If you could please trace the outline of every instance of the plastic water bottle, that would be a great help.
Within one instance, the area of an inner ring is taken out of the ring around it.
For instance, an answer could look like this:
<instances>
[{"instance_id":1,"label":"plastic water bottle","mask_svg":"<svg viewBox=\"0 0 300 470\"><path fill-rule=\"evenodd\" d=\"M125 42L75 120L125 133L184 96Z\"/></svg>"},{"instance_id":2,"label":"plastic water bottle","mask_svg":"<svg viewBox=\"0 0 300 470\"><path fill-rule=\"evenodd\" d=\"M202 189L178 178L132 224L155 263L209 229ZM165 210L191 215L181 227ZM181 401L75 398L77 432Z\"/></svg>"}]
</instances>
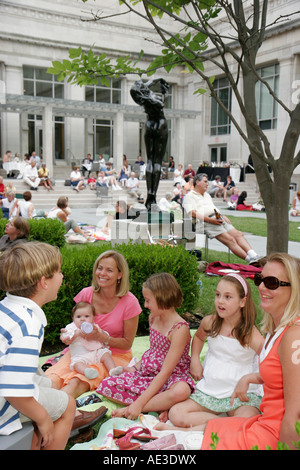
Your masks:
<instances>
[{"instance_id":1,"label":"plastic water bottle","mask_svg":"<svg viewBox=\"0 0 300 470\"><path fill-rule=\"evenodd\" d=\"M90 334L93 330L93 325L91 323L87 322L83 322L81 326L81 330L86 334Z\"/></svg>"},{"instance_id":2,"label":"plastic water bottle","mask_svg":"<svg viewBox=\"0 0 300 470\"><path fill-rule=\"evenodd\" d=\"M200 295L202 295L203 285L202 281L200 278L197 282L197 283L199 290Z\"/></svg>"}]
</instances>

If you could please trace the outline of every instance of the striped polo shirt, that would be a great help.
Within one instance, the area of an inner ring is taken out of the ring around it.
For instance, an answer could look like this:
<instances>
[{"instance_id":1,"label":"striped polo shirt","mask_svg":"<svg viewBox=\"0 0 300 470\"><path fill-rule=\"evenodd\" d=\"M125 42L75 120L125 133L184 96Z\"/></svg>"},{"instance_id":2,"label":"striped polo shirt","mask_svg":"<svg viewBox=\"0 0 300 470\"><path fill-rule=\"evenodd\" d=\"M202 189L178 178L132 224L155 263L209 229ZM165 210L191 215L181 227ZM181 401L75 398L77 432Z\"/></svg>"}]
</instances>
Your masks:
<instances>
[{"instance_id":1,"label":"striped polo shirt","mask_svg":"<svg viewBox=\"0 0 300 470\"><path fill-rule=\"evenodd\" d=\"M39 363L39 356L44 336L44 329L47 323L45 315L43 311L35 302L30 299L18 296L8 294L0 303L0 435L8 435L22 427L19 417L19 412L9 404L5 397L33 397L38 400L38 388L35 382L35 377Z\"/></svg>"}]
</instances>

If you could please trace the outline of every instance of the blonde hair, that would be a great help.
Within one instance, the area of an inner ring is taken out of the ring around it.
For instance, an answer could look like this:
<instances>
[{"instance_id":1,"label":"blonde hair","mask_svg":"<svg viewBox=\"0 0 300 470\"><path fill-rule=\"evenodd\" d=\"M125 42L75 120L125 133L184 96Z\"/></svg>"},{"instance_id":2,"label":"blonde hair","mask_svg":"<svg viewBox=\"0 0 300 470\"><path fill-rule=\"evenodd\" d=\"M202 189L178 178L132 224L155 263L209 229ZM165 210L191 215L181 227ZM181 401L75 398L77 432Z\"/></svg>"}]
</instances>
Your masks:
<instances>
[{"instance_id":1,"label":"blonde hair","mask_svg":"<svg viewBox=\"0 0 300 470\"><path fill-rule=\"evenodd\" d=\"M264 266L270 262L277 262L282 264L285 269L288 281L291 283L291 296L285 308L284 313L281 318L279 324L275 329L273 318L265 311L262 323L261 329L264 333L268 333L272 334L281 328L292 324L300 315L300 291L299 287L300 283L300 259L285 253L274 253L264 258Z\"/></svg>"},{"instance_id":2,"label":"blonde hair","mask_svg":"<svg viewBox=\"0 0 300 470\"><path fill-rule=\"evenodd\" d=\"M245 306L241 308L241 318L239 322L233 329L231 333L236 339L240 342L241 346L245 346L249 343L250 337L256 324L256 319L257 313L256 308L254 303L250 286L248 282L244 278L243 280L246 284L247 288L246 293L242 283L235 277L229 275L223 277L219 282L225 281L233 284L236 288L240 299L246 298ZM213 321L209 330L206 330L206 332L209 336L216 337L220 332L222 326L223 320L218 314L215 314Z\"/></svg>"},{"instance_id":3,"label":"blonde hair","mask_svg":"<svg viewBox=\"0 0 300 470\"><path fill-rule=\"evenodd\" d=\"M113 258L116 263L118 271L122 274L120 281L116 286L116 294L118 297L122 297L126 295L129 291L129 270L128 265L126 260L122 254L113 250L108 250L100 255L97 259L94 264L93 270L92 285L94 292L99 292L101 288L99 287L98 282L96 276L96 271L98 267L99 262L103 259L109 258Z\"/></svg>"},{"instance_id":4,"label":"blonde hair","mask_svg":"<svg viewBox=\"0 0 300 470\"><path fill-rule=\"evenodd\" d=\"M36 292L38 282L45 276L46 280L52 278L55 273L61 270L62 257L58 248L42 242L28 242L26 243L17 245L4 252L0 259L0 289L14 295L31 298Z\"/></svg>"},{"instance_id":5,"label":"blonde hair","mask_svg":"<svg viewBox=\"0 0 300 470\"><path fill-rule=\"evenodd\" d=\"M149 289L153 294L157 303L158 307L162 309L178 308L181 306L183 298L181 289L174 276L168 273L160 273L150 276L143 284L143 288Z\"/></svg>"}]
</instances>

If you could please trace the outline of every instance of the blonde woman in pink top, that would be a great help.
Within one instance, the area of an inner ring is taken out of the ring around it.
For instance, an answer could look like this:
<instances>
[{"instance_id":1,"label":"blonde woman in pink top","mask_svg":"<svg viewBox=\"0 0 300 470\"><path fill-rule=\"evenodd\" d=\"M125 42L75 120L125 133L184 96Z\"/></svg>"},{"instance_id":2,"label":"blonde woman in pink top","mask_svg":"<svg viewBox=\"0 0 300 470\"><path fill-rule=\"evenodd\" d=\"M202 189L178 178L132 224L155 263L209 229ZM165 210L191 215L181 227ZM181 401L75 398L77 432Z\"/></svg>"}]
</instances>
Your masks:
<instances>
[{"instance_id":1,"label":"blonde woman in pink top","mask_svg":"<svg viewBox=\"0 0 300 470\"><path fill-rule=\"evenodd\" d=\"M125 258L118 252L111 250L101 254L94 263L92 285L81 290L74 298L75 303L83 301L88 302L94 306L96 312L95 323L100 327L100 331L95 330L93 339L99 341L111 350L112 358L117 366L126 366L132 358L131 346L136 335L141 308L137 299L129 290L129 270ZM47 374L57 386L76 398L85 392L96 389L104 378L109 375L103 364L92 364L98 373L98 377L94 379L87 379L84 375L70 369L70 355L68 351L55 365L48 369Z\"/></svg>"}]
</instances>

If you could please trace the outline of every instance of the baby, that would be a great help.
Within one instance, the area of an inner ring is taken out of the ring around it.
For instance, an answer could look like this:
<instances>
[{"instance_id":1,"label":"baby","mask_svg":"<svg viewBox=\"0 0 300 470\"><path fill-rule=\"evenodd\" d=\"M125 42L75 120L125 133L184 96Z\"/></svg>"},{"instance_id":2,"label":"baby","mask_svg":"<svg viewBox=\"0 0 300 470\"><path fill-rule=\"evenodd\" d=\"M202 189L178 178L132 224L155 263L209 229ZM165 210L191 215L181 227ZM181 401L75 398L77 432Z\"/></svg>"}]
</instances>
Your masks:
<instances>
[{"instance_id":1,"label":"baby","mask_svg":"<svg viewBox=\"0 0 300 470\"><path fill-rule=\"evenodd\" d=\"M94 323L95 310L93 306L87 302L79 302L74 307L72 311L72 316L73 322L66 326L61 336L61 340L72 340L69 347L71 355L71 369L83 374L86 378L91 379L98 377L98 371L94 368L88 366L102 362L109 372L110 376L122 374L123 369L120 365L117 368L111 356L111 351L103 345L100 341L89 339L89 334L96 330L100 330L99 326Z\"/></svg>"}]
</instances>

